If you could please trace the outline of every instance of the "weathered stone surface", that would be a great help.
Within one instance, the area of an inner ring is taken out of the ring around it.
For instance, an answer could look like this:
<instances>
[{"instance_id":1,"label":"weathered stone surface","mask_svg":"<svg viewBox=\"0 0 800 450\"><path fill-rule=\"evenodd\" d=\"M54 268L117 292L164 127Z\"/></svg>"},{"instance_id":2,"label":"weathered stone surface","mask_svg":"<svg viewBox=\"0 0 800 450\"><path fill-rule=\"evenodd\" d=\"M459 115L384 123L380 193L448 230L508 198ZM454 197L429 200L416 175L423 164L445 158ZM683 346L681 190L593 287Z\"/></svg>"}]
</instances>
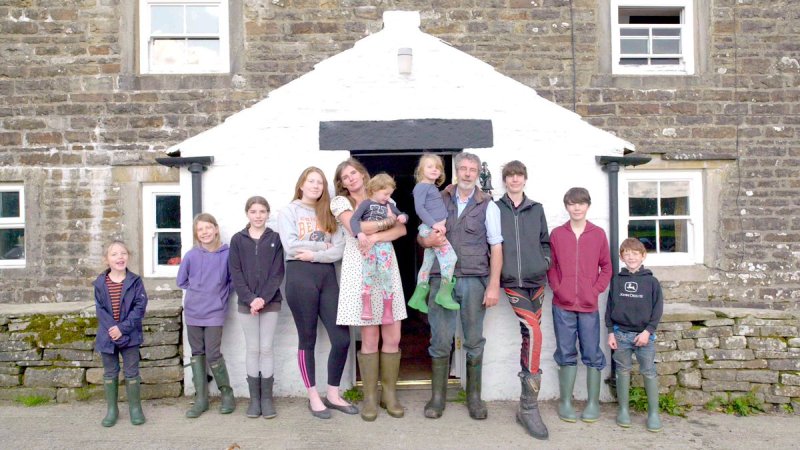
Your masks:
<instances>
[{"instance_id":1,"label":"weathered stone surface","mask_svg":"<svg viewBox=\"0 0 800 450\"><path fill-rule=\"evenodd\" d=\"M772 393L766 392L762 394L763 396L763 400L765 403L776 404L786 404L790 403L791 399L789 397L772 395Z\"/></svg>"},{"instance_id":2,"label":"weathered stone surface","mask_svg":"<svg viewBox=\"0 0 800 450\"><path fill-rule=\"evenodd\" d=\"M702 323L707 327L730 326L732 326L736 322L732 319L711 319L710 320L706 320Z\"/></svg>"},{"instance_id":3,"label":"weathered stone surface","mask_svg":"<svg viewBox=\"0 0 800 450\"><path fill-rule=\"evenodd\" d=\"M796 348L800 347L800 337L794 337L796 338L792 338L788 339L787 343L789 347L793 347Z\"/></svg>"},{"instance_id":4,"label":"weathered stone surface","mask_svg":"<svg viewBox=\"0 0 800 450\"><path fill-rule=\"evenodd\" d=\"M745 392L750 390L750 383L745 382L727 381L708 380L704 380L702 386L702 390L708 392L731 391L738 391Z\"/></svg>"},{"instance_id":5,"label":"weathered stone surface","mask_svg":"<svg viewBox=\"0 0 800 450\"><path fill-rule=\"evenodd\" d=\"M14 375L22 373L22 368L15 363L11 362L4 362L0 364L0 374L5 374Z\"/></svg>"},{"instance_id":6,"label":"weathered stone surface","mask_svg":"<svg viewBox=\"0 0 800 450\"><path fill-rule=\"evenodd\" d=\"M32 387L20 387L18 388L4 388L0 389L0 400L16 400L17 398L24 397L38 396L48 398L52 400L56 399L56 388Z\"/></svg>"},{"instance_id":7,"label":"weathered stone surface","mask_svg":"<svg viewBox=\"0 0 800 450\"><path fill-rule=\"evenodd\" d=\"M657 341L661 340L662 341L674 341L682 338L681 331L658 331L656 335L657 337Z\"/></svg>"},{"instance_id":8,"label":"weathered stone surface","mask_svg":"<svg viewBox=\"0 0 800 450\"><path fill-rule=\"evenodd\" d=\"M800 386L800 374L792 373L781 373L780 376L780 382L785 385Z\"/></svg>"},{"instance_id":9,"label":"weathered stone surface","mask_svg":"<svg viewBox=\"0 0 800 450\"><path fill-rule=\"evenodd\" d=\"M794 326L761 326L760 329L760 335L763 336L794 337L798 336L798 328Z\"/></svg>"},{"instance_id":10,"label":"weathered stone surface","mask_svg":"<svg viewBox=\"0 0 800 450\"><path fill-rule=\"evenodd\" d=\"M745 381L757 383L777 383L779 378L778 376L778 372L766 370L741 370L736 373L736 381Z\"/></svg>"},{"instance_id":11,"label":"weathered stone surface","mask_svg":"<svg viewBox=\"0 0 800 450\"><path fill-rule=\"evenodd\" d=\"M695 349L695 341L692 339L682 339L677 341L677 346L679 350L691 350Z\"/></svg>"},{"instance_id":12,"label":"weathered stone surface","mask_svg":"<svg viewBox=\"0 0 800 450\"><path fill-rule=\"evenodd\" d=\"M175 356L178 352L178 347L175 345L167 345L163 346L142 347L140 350L141 358L145 360L160 360L170 358Z\"/></svg>"},{"instance_id":13,"label":"weathered stone surface","mask_svg":"<svg viewBox=\"0 0 800 450\"><path fill-rule=\"evenodd\" d=\"M183 380L183 368L176 366L168 366L166 367L145 367L140 369L140 374L143 384L157 384Z\"/></svg>"},{"instance_id":14,"label":"weathered stone surface","mask_svg":"<svg viewBox=\"0 0 800 450\"><path fill-rule=\"evenodd\" d=\"M24 373L24 385L27 387L72 387L77 388L83 385L85 369L77 368L27 368Z\"/></svg>"},{"instance_id":15,"label":"weathered stone surface","mask_svg":"<svg viewBox=\"0 0 800 450\"><path fill-rule=\"evenodd\" d=\"M720 360L747 360L754 359L754 355L753 351L749 349L733 350L714 349L705 350L706 359L711 361Z\"/></svg>"},{"instance_id":16,"label":"weathered stone surface","mask_svg":"<svg viewBox=\"0 0 800 450\"><path fill-rule=\"evenodd\" d=\"M677 374L677 380L679 385L687 388L700 389L702 386L702 375L700 370L691 370L687 371L683 371Z\"/></svg>"},{"instance_id":17,"label":"weathered stone surface","mask_svg":"<svg viewBox=\"0 0 800 450\"><path fill-rule=\"evenodd\" d=\"M144 342L142 346L145 347L163 345L175 345L179 344L180 338L180 332L175 332L160 331L158 332L144 332Z\"/></svg>"},{"instance_id":18,"label":"weathered stone surface","mask_svg":"<svg viewBox=\"0 0 800 450\"><path fill-rule=\"evenodd\" d=\"M656 364L656 368L658 375L672 375L677 373L681 370L687 369L692 366L692 362L683 362L678 361L674 362L663 362Z\"/></svg>"},{"instance_id":19,"label":"weathered stone surface","mask_svg":"<svg viewBox=\"0 0 800 450\"><path fill-rule=\"evenodd\" d=\"M660 333L664 331L679 331L684 330L691 329L693 325L692 322L662 322L658 324L657 333Z\"/></svg>"},{"instance_id":20,"label":"weathered stone surface","mask_svg":"<svg viewBox=\"0 0 800 450\"><path fill-rule=\"evenodd\" d=\"M90 368L86 370L86 379L87 383L94 385L99 385L103 383L103 377L104 369L100 368ZM119 377L122 379L122 376Z\"/></svg>"},{"instance_id":21,"label":"weathered stone surface","mask_svg":"<svg viewBox=\"0 0 800 450\"><path fill-rule=\"evenodd\" d=\"M39 360L35 360L33 361L17 361L17 365L21 367L41 367L52 366L54 362L50 361Z\"/></svg>"},{"instance_id":22,"label":"weathered stone surface","mask_svg":"<svg viewBox=\"0 0 800 450\"><path fill-rule=\"evenodd\" d=\"M25 351L30 350L34 348L33 344L27 341L19 340L6 340L4 341L0 341L0 353L7 352L14 352Z\"/></svg>"},{"instance_id":23,"label":"weathered stone surface","mask_svg":"<svg viewBox=\"0 0 800 450\"><path fill-rule=\"evenodd\" d=\"M744 336L728 336L726 337L719 338L719 348L724 349L728 349L732 350L737 349L743 349L747 347L747 338Z\"/></svg>"},{"instance_id":24,"label":"weathered stone surface","mask_svg":"<svg viewBox=\"0 0 800 450\"><path fill-rule=\"evenodd\" d=\"M182 384L177 382L175 383L147 384L141 384L141 395L142 399L171 398L181 397L182 393ZM127 401L127 394L122 383L120 386L120 399L123 401Z\"/></svg>"},{"instance_id":25,"label":"weathered stone surface","mask_svg":"<svg viewBox=\"0 0 800 450\"><path fill-rule=\"evenodd\" d=\"M742 318L742 320L763 319L791 319L795 318L795 314L788 311L784 311L768 309L742 308L722 308L712 307L708 309L722 317L733 318Z\"/></svg>"},{"instance_id":26,"label":"weathered stone surface","mask_svg":"<svg viewBox=\"0 0 800 450\"><path fill-rule=\"evenodd\" d=\"M656 340L655 344L655 348L657 352L664 352L674 350L678 348L675 341Z\"/></svg>"},{"instance_id":27,"label":"weathered stone surface","mask_svg":"<svg viewBox=\"0 0 800 450\"><path fill-rule=\"evenodd\" d=\"M790 359L798 356L787 351L781 351L759 350L755 350L754 354L756 358L773 359Z\"/></svg>"},{"instance_id":28,"label":"weathered stone surface","mask_svg":"<svg viewBox=\"0 0 800 450\"><path fill-rule=\"evenodd\" d=\"M687 351L673 351L663 352L657 353L655 358L656 362L666 362L681 361L698 360L703 359L703 350L689 350Z\"/></svg>"},{"instance_id":29,"label":"weathered stone surface","mask_svg":"<svg viewBox=\"0 0 800 450\"><path fill-rule=\"evenodd\" d=\"M738 324L733 326L733 334L740 336L760 336L760 328L756 326L752 325L744 325Z\"/></svg>"},{"instance_id":30,"label":"weathered stone surface","mask_svg":"<svg viewBox=\"0 0 800 450\"><path fill-rule=\"evenodd\" d=\"M46 343L44 348L49 348L66 349L73 350L92 351L94 348L94 339L87 339L83 340L78 340L70 342L64 343Z\"/></svg>"},{"instance_id":31,"label":"weathered stone surface","mask_svg":"<svg viewBox=\"0 0 800 450\"><path fill-rule=\"evenodd\" d=\"M34 361L41 360L41 352L37 349L30 350L18 351L4 352L0 352L0 361L10 361L14 362L23 361Z\"/></svg>"},{"instance_id":32,"label":"weathered stone surface","mask_svg":"<svg viewBox=\"0 0 800 450\"><path fill-rule=\"evenodd\" d=\"M10 387L17 386L21 384L20 376L17 374L4 374L0 373L0 387Z\"/></svg>"},{"instance_id":33,"label":"weathered stone surface","mask_svg":"<svg viewBox=\"0 0 800 450\"><path fill-rule=\"evenodd\" d=\"M716 314L710 310L696 307L688 304L678 303L670 303L664 305L664 309L661 322L686 322L710 320L716 318Z\"/></svg>"},{"instance_id":34,"label":"weathered stone surface","mask_svg":"<svg viewBox=\"0 0 800 450\"><path fill-rule=\"evenodd\" d=\"M58 388L56 396L56 401L59 403L64 403L80 401L96 401L104 399L104 389L100 386L87 386L80 388Z\"/></svg>"},{"instance_id":35,"label":"weathered stone surface","mask_svg":"<svg viewBox=\"0 0 800 450\"><path fill-rule=\"evenodd\" d=\"M44 349L43 355L42 359L49 360L85 361L89 361L93 359L93 352L89 351L66 349L61 348L59 349Z\"/></svg>"},{"instance_id":36,"label":"weathered stone surface","mask_svg":"<svg viewBox=\"0 0 800 450\"><path fill-rule=\"evenodd\" d=\"M729 361L715 361L711 362L701 361L697 361L698 368L703 369L764 369L768 367L767 359L755 359L754 360L738 361L739 360Z\"/></svg>"},{"instance_id":37,"label":"weathered stone surface","mask_svg":"<svg viewBox=\"0 0 800 450\"><path fill-rule=\"evenodd\" d=\"M722 381L737 381L737 370L733 369L718 369L716 370L706 369L702 371L702 378L711 380Z\"/></svg>"},{"instance_id":38,"label":"weathered stone surface","mask_svg":"<svg viewBox=\"0 0 800 450\"><path fill-rule=\"evenodd\" d=\"M685 330L681 332L684 338L695 338L718 337L724 337L733 335L733 331L732 327L726 326L716 327L693 329L689 330Z\"/></svg>"},{"instance_id":39,"label":"weathered stone surface","mask_svg":"<svg viewBox=\"0 0 800 450\"><path fill-rule=\"evenodd\" d=\"M793 371L800 371L800 359L773 359L768 361L768 367L770 370Z\"/></svg>"},{"instance_id":40,"label":"weathered stone surface","mask_svg":"<svg viewBox=\"0 0 800 450\"><path fill-rule=\"evenodd\" d=\"M158 360L144 360L140 362L140 367L156 367L175 366L182 365L179 357L170 358L170 359Z\"/></svg>"},{"instance_id":41,"label":"weathered stone surface","mask_svg":"<svg viewBox=\"0 0 800 450\"><path fill-rule=\"evenodd\" d=\"M675 400L678 405L701 406L705 404L712 399L712 394L710 394L701 390L685 389L677 388L674 393Z\"/></svg>"},{"instance_id":42,"label":"weathered stone surface","mask_svg":"<svg viewBox=\"0 0 800 450\"><path fill-rule=\"evenodd\" d=\"M787 344L782 340L776 338L760 337L750 337L746 339L748 348L756 350L761 350L777 352L785 350L787 348Z\"/></svg>"},{"instance_id":43,"label":"weathered stone surface","mask_svg":"<svg viewBox=\"0 0 800 450\"><path fill-rule=\"evenodd\" d=\"M775 385L773 388L773 394L779 396L791 397L793 398L800 397L800 386L791 385Z\"/></svg>"}]
</instances>

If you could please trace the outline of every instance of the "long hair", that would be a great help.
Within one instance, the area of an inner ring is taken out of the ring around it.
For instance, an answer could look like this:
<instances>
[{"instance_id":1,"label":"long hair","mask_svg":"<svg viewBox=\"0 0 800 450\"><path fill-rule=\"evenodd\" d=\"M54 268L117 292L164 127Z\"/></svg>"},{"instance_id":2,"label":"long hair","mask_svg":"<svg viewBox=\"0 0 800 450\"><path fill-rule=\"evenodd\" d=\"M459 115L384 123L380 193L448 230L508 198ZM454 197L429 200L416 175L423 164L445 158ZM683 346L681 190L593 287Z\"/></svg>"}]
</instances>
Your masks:
<instances>
[{"instance_id":1,"label":"long hair","mask_svg":"<svg viewBox=\"0 0 800 450\"><path fill-rule=\"evenodd\" d=\"M221 245L221 240L219 230L219 226L217 221L214 216L208 213L200 213L194 218L193 223L193 238L195 247L199 247L202 245L199 240L197 231L198 223L203 222L209 223L214 226L216 233L215 237L211 244L211 245L214 250L218 249Z\"/></svg>"},{"instance_id":2,"label":"long hair","mask_svg":"<svg viewBox=\"0 0 800 450\"><path fill-rule=\"evenodd\" d=\"M417 183L423 182L425 178L424 175L424 165L427 160L433 160L440 171L440 176L436 179L434 184L437 186L441 186L444 182L446 178L444 167L443 159L438 155L430 153L424 153L420 158L417 167L415 171L415 178Z\"/></svg>"},{"instance_id":3,"label":"long hair","mask_svg":"<svg viewBox=\"0 0 800 450\"><path fill-rule=\"evenodd\" d=\"M301 188L307 178L312 172L321 175L323 187L321 196L317 200L314 208L318 227L327 233L334 233L337 227L335 219L330 209L330 195L328 191L328 182L322 170L316 167L312 166L304 170L301 174L296 184L294 200L302 199L302 192Z\"/></svg>"},{"instance_id":4,"label":"long hair","mask_svg":"<svg viewBox=\"0 0 800 450\"><path fill-rule=\"evenodd\" d=\"M335 192L337 196L343 196L347 198L354 210L356 206L355 201L350 195L349 191L343 186L342 179L342 173L346 167L351 166L362 174L364 183L366 184L370 178L370 176L365 166L356 159L351 157L339 164L336 169L335 173L334 182Z\"/></svg>"}]
</instances>

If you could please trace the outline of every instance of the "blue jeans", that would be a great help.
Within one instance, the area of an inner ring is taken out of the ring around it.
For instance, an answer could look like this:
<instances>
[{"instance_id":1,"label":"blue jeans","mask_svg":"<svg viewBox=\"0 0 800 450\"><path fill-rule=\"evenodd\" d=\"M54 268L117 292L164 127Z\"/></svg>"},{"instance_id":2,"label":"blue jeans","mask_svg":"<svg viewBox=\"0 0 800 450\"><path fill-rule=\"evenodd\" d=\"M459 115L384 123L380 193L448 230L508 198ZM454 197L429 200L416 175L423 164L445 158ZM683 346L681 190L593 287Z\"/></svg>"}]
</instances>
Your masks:
<instances>
[{"instance_id":1,"label":"blue jeans","mask_svg":"<svg viewBox=\"0 0 800 450\"><path fill-rule=\"evenodd\" d=\"M651 335L647 345L642 347L636 346L633 341L639 333L615 329L614 333L617 343L617 350L614 351L613 358L617 365L616 370L621 373L630 373L632 366L632 356L635 355L640 367L640 373L646 378L656 378L657 374L654 361L655 355L655 335Z\"/></svg>"},{"instance_id":2,"label":"blue jeans","mask_svg":"<svg viewBox=\"0 0 800 450\"><path fill-rule=\"evenodd\" d=\"M581 360L585 366L600 370L604 369L606 362L605 356L600 348L600 320L598 311L586 313L564 310L553 304L552 310L556 343L556 350L554 354L555 362L560 366L572 366L577 365L577 355L576 340L580 343Z\"/></svg>"},{"instance_id":3,"label":"blue jeans","mask_svg":"<svg viewBox=\"0 0 800 450\"><path fill-rule=\"evenodd\" d=\"M485 341L483 334L483 322L485 314L483 299L488 277L473 277L458 277L452 294L454 301L460 304L461 309L457 311L450 310L443 308L433 300L439 289L441 281L441 277L431 278L431 287L428 300L428 317L431 329L431 344L429 348L429 355L434 358L450 357L451 350L457 327L457 318L460 312L462 328L464 336L463 346L469 359L482 357Z\"/></svg>"},{"instance_id":4,"label":"blue jeans","mask_svg":"<svg viewBox=\"0 0 800 450\"><path fill-rule=\"evenodd\" d=\"M105 378L114 378L118 377L120 370L119 358L121 354L123 360L124 374L125 378L135 378L139 376L139 364L140 360L139 345L120 349L116 346L113 354L100 353L103 362Z\"/></svg>"}]
</instances>

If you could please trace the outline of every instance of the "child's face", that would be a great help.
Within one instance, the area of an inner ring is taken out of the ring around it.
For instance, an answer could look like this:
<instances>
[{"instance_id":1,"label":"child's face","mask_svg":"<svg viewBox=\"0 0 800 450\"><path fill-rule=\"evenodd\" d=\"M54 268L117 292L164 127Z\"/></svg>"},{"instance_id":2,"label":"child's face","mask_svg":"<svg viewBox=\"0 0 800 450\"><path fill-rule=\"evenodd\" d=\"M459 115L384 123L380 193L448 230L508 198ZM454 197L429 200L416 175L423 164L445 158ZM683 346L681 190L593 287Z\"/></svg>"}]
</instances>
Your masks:
<instances>
[{"instance_id":1,"label":"child's face","mask_svg":"<svg viewBox=\"0 0 800 450\"><path fill-rule=\"evenodd\" d=\"M203 245L208 245L215 241L218 235L218 229L211 223L203 221L198 221L196 229L197 238L199 242Z\"/></svg>"},{"instance_id":2,"label":"child's face","mask_svg":"<svg viewBox=\"0 0 800 450\"><path fill-rule=\"evenodd\" d=\"M374 192L372 196L372 200L383 205L387 204L393 192L393 189L387 189L381 189Z\"/></svg>"},{"instance_id":3,"label":"child's face","mask_svg":"<svg viewBox=\"0 0 800 450\"><path fill-rule=\"evenodd\" d=\"M589 207L589 203L568 203L566 206L566 210L567 210L572 221L578 221L585 220Z\"/></svg>"},{"instance_id":4,"label":"child's face","mask_svg":"<svg viewBox=\"0 0 800 450\"><path fill-rule=\"evenodd\" d=\"M429 158L424 161L423 166L423 175L426 180L430 182L436 182L440 176L442 172L435 160Z\"/></svg>"},{"instance_id":5,"label":"child's face","mask_svg":"<svg viewBox=\"0 0 800 450\"><path fill-rule=\"evenodd\" d=\"M521 193L524 189L526 182L525 176L521 174L516 174L505 177L506 191L510 194L517 194Z\"/></svg>"},{"instance_id":6,"label":"child's face","mask_svg":"<svg viewBox=\"0 0 800 450\"><path fill-rule=\"evenodd\" d=\"M317 201L322 195L323 189L324 189L322 176L318 173L314 172L309 172L301 188L304 200Z\"/></svg>"},{"instance_id":7,"label":"child's face","mask_svg":"<svg viewBox=\"0 0 800 450\"><path fill-rule=\"evenodd\" d=\"M247 215L250 226L259 229L265 227L266 221L268 220L269 214L265 206L257 203L255 203L247 210Z\"/></svg>"},{"instance_id":8,"label":"child's face","mask_svg":"<svg viewBox=\"0 0 800 450\"><path fill-rule=\"evenodd\" d=\"M635 272L639 270L645 259L646 255L634 250L624 250L621 255L621 258L630 272Z\"/></svg>"},{"instance_id":9,"label":"child's face","mask_svg":"<svg viewBox=\"0 0 800 450\"><path fill-rule=\"evenodd\" d=\"M123 246L118 244L114 244L109 247L106 257L106 261L110 269L121 272L126 270L129 257L128 250Z\"/></svg>"}]
</instances>

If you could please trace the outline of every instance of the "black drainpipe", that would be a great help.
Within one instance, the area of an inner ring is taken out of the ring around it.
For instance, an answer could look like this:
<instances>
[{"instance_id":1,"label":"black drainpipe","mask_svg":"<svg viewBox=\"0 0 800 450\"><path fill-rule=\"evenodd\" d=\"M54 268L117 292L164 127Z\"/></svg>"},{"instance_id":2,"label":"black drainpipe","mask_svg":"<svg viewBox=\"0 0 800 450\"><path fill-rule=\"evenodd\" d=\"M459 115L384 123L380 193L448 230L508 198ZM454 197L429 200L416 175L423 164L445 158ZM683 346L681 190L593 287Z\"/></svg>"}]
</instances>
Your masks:
<instances>
[{"instance_id":1,"label":"black drainpipe","mask_svg":"<svg viewBox=\"0 0 800 450\"><path fill-rule=\"evenodd\" d=\"M157 162L163 165L171 167L182 167L187 166L192 175L192 216L194 217L202 212L202 174L213 162L214 158L211 156L205 156L201 157L176 157L156 158Z\"/></svg>"}]
</instances>

